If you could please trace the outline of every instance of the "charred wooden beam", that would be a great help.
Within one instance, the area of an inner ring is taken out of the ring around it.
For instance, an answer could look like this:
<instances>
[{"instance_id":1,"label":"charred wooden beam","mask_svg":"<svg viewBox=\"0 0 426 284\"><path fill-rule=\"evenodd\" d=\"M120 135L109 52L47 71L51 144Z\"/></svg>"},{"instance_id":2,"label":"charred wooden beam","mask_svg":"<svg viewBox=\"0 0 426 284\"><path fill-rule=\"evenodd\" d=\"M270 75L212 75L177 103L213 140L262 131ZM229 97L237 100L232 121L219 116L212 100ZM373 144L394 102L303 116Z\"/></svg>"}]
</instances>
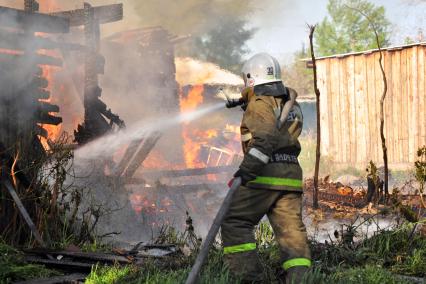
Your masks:
<instances>
[{"instance_id":1,"label":"charred wooden beam","mask_svg":"<svg viewBox=\"0 0 426 284\"><path fill-rule=\"evenodd\" d=\"M110 23L112 22L119 21L123 19L123 4L113 4L109 5L93 7L94 14L94 18L98 19L100 24ZM51 15L64 18L69 19L70 26L79 26L85 24L85 9L78 9L76 10L59 12L55 12L50 14Z\"/></svg>"},{"instance_id":2,"label":"charred wooden beam","mask_svg":"<svg viewBox=\"0 0 426 284\"><path fill-rule=\"evenodd\" d=\"M41 278L24 281L19 282L15 282L15 284L48 284L69 283L83 283L86 278L88 274L76 273L71 274L62 276L57 276L45 278Z\"/></svg>"},{"instance_id":3,"label":"charred wooden beam","mask_svg":"<svg viewBox=\"0 0 426 284\"><path fill-rule=\"evenodd\" d=\"M35 128L35 134L42 137L47 138L48 138L48 131L42 127L38 125L36 125Z\"/></svg>"},{"instance_id":4,"label":"charred wooden beam","mask_svg":"<svg viewBox=\"0 0 426 284\"><path fill-rule=\"evenodd\" d=\"M47 113L52 112L59 112L59 106L51 104L47 102L39 102L38 109L39 111Z\"/></svg>"},{"instance_id":5,"label":"charred wooden beam","mask_svg":"<svg viewBox=\"0 0 426 284\"><path fill-rule=\"evenodd\" d=\"M108 253L86 252L76 252L59 250L43 249L27 249L23 252L40 255L42 256L47 254L55 256L61 255L64 256L71 257L76 260L82 260L80 261L86 260L93 261L97 262L97 261L105 263L112 263L110 264L116 263L129 264L132 262L127 258L123 256Z\"/></svg>"},{"instance_id":6,"label":"charred wooden beam","mask_svg":"<svg viewBox=\"0 0 426 284\"><path fill-rule=\"evenodd\" d=\"M83 45L63 42L57 42L50 39L37 36L28 36L28 33L18 32L0 31L0 48L16 50L27 50L29 47L35 50L42 49L53 49L76 50L82 51L86 49Z\"/></svg>"},{"instance_id":7,"label":"charred wooden beam","mask_svg":"<svg viewBox=\"0 0 426 284\"><path fill-rule=\"evenodd\" d=\"M121 14L120 20L122 17L122 5L101 6L105 8L93 7L89 3L84 3L84 10L73 11L74 16L68 16L75 19L79 24L84 24L85 39L87 50L85 56L84 102L85 111L83 124L78 126L77 131L74 131L75 139L79 144L83 144L106 133L111 130L114 124L118 125L120 128L124 127L124 122L105 105L100 99L103 90L99 86L98 74L103 74L105 60L100 53L100 22L113 18L111 15ZM110 119L108 123L105 118Z\"/></svg>"},{"instance_id":8,"label":"charred wooden beam","mask_svg":"<svg viewBox=\"0 0 426 284\"><path fill-rule=\"evenodd\" d=\"M31 13L24 11L16 9L5 7L0 7L0 26L30 31L36 32L55 33L68 33L70 25L69 24L69 19L62 17L37 13Z\"/></svg>"},{"instance_id":9,"label":"charred wooden beam","mask_svg":"<svg viewBox=\"0 0 426 284\"><path fill-rule=\"evenodd\" d=\"M161 189L167 192L179 194L177 193L193 193L199 191L205 190L209 191L210 190L220 188L222 188L226 185L223 183L203 183L201 184L179 185L180 186L165 185L161 185ZM143 187L138 189L145 193L148 191L156 191L160 188L156 187ZM132 182L129 184L140 184L138 183L132 183L141 180L139 179L133 178L128 181ZM137 190L133 191L133 192L137 193L139 191Z\"/></svg>"},{"instance_id":10,"label":"charred wooden beam","mask_svg":"<svg viewBox=\"0 0 426 284\"><path fill-rule=\"evenodd\" d=\"M35 117L37 122L43 124L56 125L60 125L58 124L62 123L62 118L60 117L53 116L49 114L42 112L37 112Z\"/></svg>"},{"instance_id":11,"label":"charred wooden beam","mask_svg":"<svg viewBox=\"0 0 426 284\"><path fill-rule=\"evenodd\" d=\"M27 66L32 64L35 65L48 65L53 66L62 67L62 60L59 58L54 57L45 55L37 54L25 55L27 54L19 54L1 53L1 50L0 53L0 61L2 61L6 63L10 63L14 65L20 65L24 66L27 65Z\"/></svg>"},{"instance_id":12,"label":"charred wooden beam","mask_svg":"<svg viewBox=\"0 0 426 284\"><path fill-rule=\"evenodd\" d=\"M177 170L173 170L157 171L159 170L151 171L142 171L143 176L149 178L153 179L157 179L163 177L167 177L169 178L176 177L195 176L212 174L227 173L231 173L236 170L236 166L221 166L217 167L197 168L191 169Z\"/></svg>"},{"instance_id":13,"label":"charred wooden beam","mask_svg":"<svg viewBox=\"0 0 426 284\"><path fill-rule=\"evenodd\" d=\"M146 139L140 149L135 155L133 159L130 163L123 175L124 176L128 178L131 178L139 167L140 167L151 151L157 142L160 138L162 134L157 132L156 132Z\"/></svg>"},{"instance_id":14,"label":"charred wooden beam","mask_svg":"<svg viewBox=\"0 0 426 284\"><path fill-rule=\"evenodd\" d=\"M114 176L121 176L124 171L129 164L129 163L139 147L142 143L143 142L143 138L139 139L133 140L127 148L125 153L117 166L113 169L112 174Z\"/></svg>"},{"instance_id":15,"label":"charred wooden beam","mask_svg":"<svg viewBox=\"0 0 426 284\"><path fill-rule=\"evenodd\" d=\"M25 256L25 260L30 263L42 264L46 266L63 270L71 271L86 272L90 272L93 265L93 263L79 262L72 261L56 260L45 259L40 257L29 256Z\"/></svg>"},{"instance_id":16,"label":"charred wooden beam","mask_svg":"<svg viewBox=\"0 0 426 284\"><path fill-rule=\"evenodd\" d=\"M30 217L27 211L22 202L17 194L15 189L11 183L8 179L3 179L2 182L5 186L9 193L12 197L21 215L29 227L36 240L42 247L46 247L46 246L34 223Z\"/></svg>"}]
</instances>

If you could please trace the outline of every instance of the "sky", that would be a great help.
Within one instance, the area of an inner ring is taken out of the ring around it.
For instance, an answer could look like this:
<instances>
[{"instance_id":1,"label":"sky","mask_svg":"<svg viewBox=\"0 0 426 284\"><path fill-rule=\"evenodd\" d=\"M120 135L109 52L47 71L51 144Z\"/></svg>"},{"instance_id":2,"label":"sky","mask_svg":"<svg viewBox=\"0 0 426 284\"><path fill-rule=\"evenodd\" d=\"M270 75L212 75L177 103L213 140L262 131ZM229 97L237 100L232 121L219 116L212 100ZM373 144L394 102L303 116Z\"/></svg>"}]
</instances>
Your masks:
<instances>
[{"instance_id":1,"label":"sky","mask_svg":"<svg viewBox=\"0 0 426 284\"><path fill-rule=\"evenodd\" d=\"M267 5L260 5L254 12L252 23L253 26L260 27L253 39L248 42L248 46L253 54L260 52L267 52L280 59L284 60L289 58L293 53L301 48L304 42L306 47L308 43L308 29L306 23L315 24L321 22L323 18L327 15L327 6L328 0L289 0L287 1L278 1L283 4ZM417 34L418 28L421 27L426 35L426 0L370 0L373 4L385 6L386 15L392 26L392 34L391 41L392 45L399 45L404 44L405 37Z\"/></svg>"}]
</instances>

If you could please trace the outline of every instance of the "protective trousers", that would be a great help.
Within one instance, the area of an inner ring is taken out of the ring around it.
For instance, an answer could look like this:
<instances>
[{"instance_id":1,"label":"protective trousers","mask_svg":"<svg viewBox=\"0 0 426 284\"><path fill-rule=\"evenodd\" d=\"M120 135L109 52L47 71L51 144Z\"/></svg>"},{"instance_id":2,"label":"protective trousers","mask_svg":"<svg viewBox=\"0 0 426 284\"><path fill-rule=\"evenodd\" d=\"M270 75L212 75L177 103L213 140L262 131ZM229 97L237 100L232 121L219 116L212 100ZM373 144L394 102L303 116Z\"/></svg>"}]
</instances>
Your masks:
<instances>
[{"instance_id":1,"label":"protective trousers","mask_svg":"<svg viewBox=\"0 0 426 284\"><path fill-rule=\"evenodd\" d=\"M308 247L306 229L302 221L302 216L301 212L302 204L302 193L250 188L241 185L236 191L229 210L222 224L221 232L224 249L225 259L232 273L247 281L261 281L262 272L256 249L256 244L254 232L254 228L262 218L266 214L274 231L276 239L280 248L282 264L283 269L287 271L302 267L306 268L311 266L310 251Z\"/></svg>"}]
</instances>

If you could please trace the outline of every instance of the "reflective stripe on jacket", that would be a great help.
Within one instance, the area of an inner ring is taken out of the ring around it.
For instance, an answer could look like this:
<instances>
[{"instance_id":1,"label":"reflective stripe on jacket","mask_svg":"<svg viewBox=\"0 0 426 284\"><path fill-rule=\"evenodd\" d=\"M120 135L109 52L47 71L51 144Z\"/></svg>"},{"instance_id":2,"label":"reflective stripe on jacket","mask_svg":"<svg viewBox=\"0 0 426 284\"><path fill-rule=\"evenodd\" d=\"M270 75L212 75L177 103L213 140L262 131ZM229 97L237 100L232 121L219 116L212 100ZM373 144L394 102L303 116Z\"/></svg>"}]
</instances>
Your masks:
<instances>
[{"instance_id":1,"label":"reflective stripe on jacket","mask_svg":"<svg viewBox=\"0 0 426 284\"><path fill-rule=\"evenodd\" d=\"M243 116L241 127L241 133L243 150L245 155L239 168L257 175L257 178L247 184L248 187L294 191L303 191L303 183L302 170L297 159L301 151L301 147L298 138L302 130L303 122L303 118L300 106L296 103L291 110L284 125L279 130L277 126L277 116L281 98L277 98L261 95L263 96L254 96L250 98L247 108Z\"/></svg>"}]
</instances>

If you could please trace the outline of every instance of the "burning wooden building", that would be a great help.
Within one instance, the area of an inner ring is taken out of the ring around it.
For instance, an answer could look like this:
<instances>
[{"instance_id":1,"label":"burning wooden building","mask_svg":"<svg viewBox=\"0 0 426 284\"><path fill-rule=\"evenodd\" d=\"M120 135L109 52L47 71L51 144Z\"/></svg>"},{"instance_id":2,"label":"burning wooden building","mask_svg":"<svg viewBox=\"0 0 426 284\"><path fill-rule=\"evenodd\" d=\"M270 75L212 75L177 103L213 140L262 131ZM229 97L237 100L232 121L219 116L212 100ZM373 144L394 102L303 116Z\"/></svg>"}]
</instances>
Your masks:
<instances>
[{"instance_id":1,"label":"burning wooden building","mask_svg":"<svg viewBox=\"0 0 426 284\"><path fill-rule=\"evenodd\" d=\"M111 130L114 123L120 126L124 123L117 115L113 114L99 98L101 89L98 85L97 75L103 72L104 59L99 53L99 24L122 19L122 5L116 5L93 8L88 4L82 9L65 12L45 14L39 12L40 4L34 0L25 0L22 4L24 10L0 6L0 90L0 163L2 187L4 183L14 198L29 192L34 193L32 200L23 201L31 215L22 214L27 224L30 216L35 217L36 205L33 198L45 193L37 192L37 182L39 171L43 164L46 151L50 146L51 135L64 120L55 114L61 111L58 106L52 103L54 95L50 92L59 89L54 89L53 73L66 67L64 63L68 54L79 53L85 58L84 102L85 112L84 122L76 133L76 142L83 143L100 136ZM0 231L8 230L10 232L22 226L16 220L16 210L7 197L3 188L0 194L1 200L1 208ZM70 26L84 25L85 43L73 43L62 40L70 31ZM26 208L17 206L22 213ZM13 180L13 188L9 183ZM16 190L18 195L12 193Z\"/></svg>"}]
</instances>

